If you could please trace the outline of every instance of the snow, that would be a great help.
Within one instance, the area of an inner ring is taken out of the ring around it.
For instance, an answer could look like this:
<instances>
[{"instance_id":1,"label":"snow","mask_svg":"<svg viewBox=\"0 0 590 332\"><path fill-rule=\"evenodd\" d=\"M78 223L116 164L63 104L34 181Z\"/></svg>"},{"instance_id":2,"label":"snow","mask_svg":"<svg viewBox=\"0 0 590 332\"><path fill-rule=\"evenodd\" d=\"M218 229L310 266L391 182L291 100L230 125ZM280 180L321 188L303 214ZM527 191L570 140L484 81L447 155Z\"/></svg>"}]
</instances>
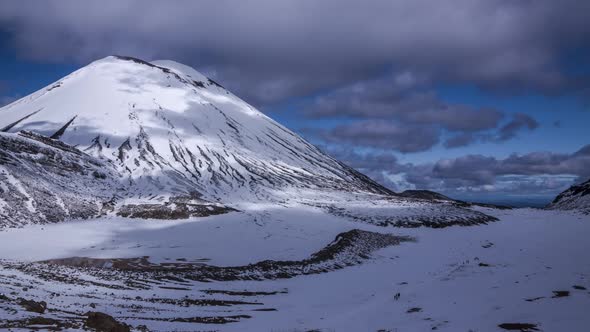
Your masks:
<instances>
[{"instance_id":1,"label":"snow","mask_svg":"<svg viewBox=\"0 0 590 332\"><path fill-rule=\"evenodd\" d=\"M4 260L34 260L75 256L103 257L127 257L148 256L155 261L174 261L179 258L197 261L209 258L208 265L242 265L265 259L286 260L302 259L332 241L336 234L354 228L412 236L418 240L381 249L363 264L317 275L262 281L192 282L188 291L160 289L140 290L109 290L116 296L97 308L112 315L145 317L121 307L110 308L121 297L150 296L172 298L201 298L202 290L259 291L282 291L277 294L253 298L217 295L218 299L262 302L263 306L213 307L190 307L187 316L203 316L248 314L251 318L214 327L218 331L292 331L318 329L325 331L425 331L435 327L439 331L500 331L498 324L516 322L537 324L541 331L585 331L590 323L586 311L590 304L590 292L574 289L574 285L590 289L590 265L588 260L590 221L586 216L574 213L529 209L503 210L481 209L501 220L485 225L462 227L401 229L353 223L346 219L332 216L317 209L300 207L265 209L183 221L127 220L121 217L11 229L0 232L0 251ZM193 323L175 323L128 318L123 320L133 325L144 324L155 330L206 330L212 327ZM78 293L101 294L101 289L69 287L62 289L61 303L48 299L50 306L66 306L69 301L81 302ZM44 281L34 291L43 298L43 289L55 291L60 286ZM554 298L554 291L570 291L568 297ZM0 276L19 272L5 267L0 270ZM0 285L0 293L8 293L14 287ZM170 307L161 305L166 311L153 314L165 318ZM23 280L38 281L30 276L19 275ZM254 311L260 308L273 308L277 311ZM407 313L410 308L421 308L419 312Z\"/></svg>"},{"instance_id":2,"label":"snow","mask_svg":"<svg viewBox=\"0 0 590 332\"><path fill-rule=\"evenodd\" d=\"M338 218L324 214L317 210L309 208L297 210L275 207L266 210L262 213L236 213L186 220L168 221L132 219L114 217L83 221L73 221L47 225L35 225L19 229L0 231L0 246L1 258L23 261L37 261L69 257L126 258L150 256L152 262L160 262L171 259L184 258L190 261L207 259L209 263L222 266L245 265L266 259L285 260L296 260L303 259L323 247L338 234L351 228L352 223L348 222L341 223Z\"/></svg>"},{"instance_id":3,"label":"snow","mask_svg":"<svg viewBox=\"0 0 590 332\"><path fill-rule=\"evenodd\" d=\"M17 191L24 196L25 205L28 211L35 212L35 207L33 206L31 197L21 184L19 180L14 177L7 171L5 167L0 166L0 175L6 179L7 183L11 184L15 189ZM8 191L6 185L2 185L2 191Z\"/></svg>"}]
</instances>

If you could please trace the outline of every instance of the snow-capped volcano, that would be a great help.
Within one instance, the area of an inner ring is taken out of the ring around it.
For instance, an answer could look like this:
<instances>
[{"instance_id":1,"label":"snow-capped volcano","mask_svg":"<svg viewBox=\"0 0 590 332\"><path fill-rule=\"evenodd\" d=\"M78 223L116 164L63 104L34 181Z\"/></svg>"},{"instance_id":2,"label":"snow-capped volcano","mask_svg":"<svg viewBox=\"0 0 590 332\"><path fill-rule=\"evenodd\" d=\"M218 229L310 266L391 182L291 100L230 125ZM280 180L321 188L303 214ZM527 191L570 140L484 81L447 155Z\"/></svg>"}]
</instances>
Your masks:
<instances>
[{"instance_id":1,"label":"snow-capped volcano","mask_svg":"<svg viewBox=\"0 0 590 332\"><path fill-rule=\"evenodd\" d=\"M230 197L234 200L270 199L277 195L271 190L300 189L330 189L388 194L392 193L368 178L328 156L292 132L263 114L216 83L190 67L171 61L155 61L151 63L128 57L111 56L94 62L47 87L0 109L0 127L5 132L31 131L60 140L93 156L112 162L133 186L133 190L149 195L156 195L183 192L197 192L205 198L217 200Z\"/></svg>"},{"instance_id":2,"label":"snow-capped volcano","mask_svg":"<svg viewBox=\"0 0 590 332\"><path fill-rule=\"evenodd\" d=\"M125 217L167 219L178 219L250 209L253 204L301 204L366 223L407 227L481 223L496 219L480 212L467 209L453 201L431 201L399 196L360 173L329 156L232 94L220 85L191 68L171 61L146 62L135 58L112 56L94 62L49 86L0 109L0 227L93 217L113 213Z\"/></svg>"}]
</instances>

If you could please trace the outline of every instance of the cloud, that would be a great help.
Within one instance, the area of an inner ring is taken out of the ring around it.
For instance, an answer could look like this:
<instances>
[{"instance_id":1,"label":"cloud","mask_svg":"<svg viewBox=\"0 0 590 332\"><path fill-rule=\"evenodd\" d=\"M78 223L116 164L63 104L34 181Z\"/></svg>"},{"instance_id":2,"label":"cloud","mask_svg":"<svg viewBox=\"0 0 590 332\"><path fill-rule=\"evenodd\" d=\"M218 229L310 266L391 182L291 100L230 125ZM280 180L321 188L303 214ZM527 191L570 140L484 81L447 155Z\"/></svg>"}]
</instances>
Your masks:
<instances>
[{"instance_id":1,"label":"cloud","mask_svg":"<svg viewBox=\"0 0 590 332\"><path fill-rule=\"evenodd\" d=\"M446 180L452 179L464 181L468 185L479 186L494 183L496 177L510 175L561 175L566 174L578 176L582 178L590 178L590 145L587 145L576 152L572 154L568 154L548 152L533 152L522 155L513 154L504 159L499 159L492 157L477 155L469 155L452 159L443 159L434 164L432 171L435 177Z\"/></svg>"},{"instance_id":2,"label":"cloud","mask_svg":"<svg viewBox=\"0 0 590 332\"><path fill-rule=\"evenodd\" d=\"M426 151L438 143L440 134L437 128L432 126L415 126L401 125L394 122L386 122L378 120L366 120L349 124L339 125L330 130L320 130L320 135L326 142L341 144L343 143L375 148L391 149L405 153L410 152Z\"/></svg>"},{"instance_id":3,"label":"cloud","mask_svg":"<svg viewBox=\"0 0 590 332\"><path fill-rule=\"evenodd\" d=\"M590 178L590 143L573 153L534 152L521 155L514 154L502 159L494 157L481 155L469 155L456 158L442 159L436 162L419 164L407 163L402 163L390 153L364 153L342 150L327 150L332 154L348 163L352 166L375 177L381 183L399 191L412 188L433 190L448 193L479 193L483 192L496 193L513 193L538 195L543 194L555 195L574 183L584 181Z\"/></svg>"},{"instance_id":4,"label":"cloud","mask_svg":"<svg viewBox=\"0 0 590 332\"><path fill-rule=\"evenodd\" d=\"M443 145L448 148L460 147L479 142L502 142L512 139L525 130L534 130L539 126L536 120L530 116L522 113L511 115L493 108L478 108L467 105L444 102L434 92L429 81L408 72L393 74L382 78L358 82L319 96L304 110L304 115L313 119L353 119L354 122L342 125L316 136L325 141L335 143L352 143L363 146L378 148L390 148L404 153L426 151L440 142L443 135L448 136Z\"/></svg>"},{"instance_id":5,"label":"cloud","mask_svg":"<svg viewBox=\"0 0 590 332\"><path fill-rule=\"evenodd\" d=\"M461 133L453 136L449 138L444 142L444 146L447 148L454 148L466 146L472 144L478 140L478 136L468 132L469 133Z\"/></svg>"},{"instance_id":6,"label":"cloud","mask_svg":"<svg viewBox=\"0 0 590 332\"><path fill-rule=\"evenodd\" d=\"M407 123L432 125L436 124L453 131L475 131L495 128L503 116L502 112L491 108L475 108L467 105L446 103L438 98L435 92L430 89L428 81L414 77L411 73L405 72L401 74L394 74L389 77L359 82L336 90L330 93L317 97L312 105L305 110L306 115L313 118L332 117L374 118L395 118Z\"/></svg>"},{"instance_id":7,"label":"cloud","mask_svg":"<svg viewBox=\"0 0 590 332\"><path fill-rule=\"evenodd\" d=\"M447 148L454 148L466 146L478 142L491 142L500 143L515 138L521 132L525 130L532 131L539 127L539 123L529 115L521 113L517 113L513 115L511 120L496 130L492 132L477 133L471 132L462 132L446 139L443 145Z\"/></svg>"},{"instance_id":8,"label":"cloud","mask_svg":"<svg viewBox=\"0 0 590 332\"><path fill-rule=\"evenodd\" d=\"M371 77L388 67L401 71L408 70L428 77L435 82L471 82L482 88L512 92L533 90L551 93L587 88L587 79L571 80L562 63L563 56L575 50L583 60L588 53L586 33L590 26L587 14L590 10L590 2L576 0L554 1L550 0L528 1L484 0L435 1L419 0L397 1L379 0L368 3L348 0L304 1L277 1L265 0L242 2L222 1L176 2L127 0L108 0L90 3L71 0L36 1L25 0L0 2L0 30L8 31L14 46L22 55L32 59L62 61L68 58L83 62L111 54L126 54L148 59L171 58L216 74L223 83L253 102L266 103L320 91Z\"/></svg>"},{"instance_id":9,"label":"cloud","mask_svg":"<svg viewBox=\"0 0 590 332\"><path fill-rule=\"evenodd\" d=\"M514 138L517 134L517 133L523 129L527 129L532 130L536 129L539 125L537 121L528 115L521 113L516 113L512 121L505 125L499 130L499 134L496 140L501 141L505 141Z\"/></svg>"}]
</instances>

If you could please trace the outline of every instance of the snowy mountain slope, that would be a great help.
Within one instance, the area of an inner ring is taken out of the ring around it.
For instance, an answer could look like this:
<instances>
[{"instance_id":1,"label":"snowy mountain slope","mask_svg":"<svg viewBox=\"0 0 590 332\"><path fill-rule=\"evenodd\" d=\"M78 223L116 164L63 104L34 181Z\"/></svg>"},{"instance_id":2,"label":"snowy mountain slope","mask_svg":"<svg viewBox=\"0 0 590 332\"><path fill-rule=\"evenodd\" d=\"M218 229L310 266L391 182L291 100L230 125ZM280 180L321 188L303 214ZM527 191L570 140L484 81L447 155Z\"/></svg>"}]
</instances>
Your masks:
<instances>
[{"instance_id":1,"label":"snowy mountain slope","mask_svg":"<svg viewBox=\"0 0 590 332\"><path fill-rule=\"evenodd\" d=\"M154 218L157 214L165 216L161 219L174 219L223 213L230 210L218 204L207 202L192 196L175 196L166 201L161 202L150 200L139 208L137 204L117 204L121 197L128 195L127 186L121 181L117 169L110 161L96 158L60 141L26 131L17 134L7 133L0 133L0 196L0 228L20 226L31 223L49 223L72 219L86 219L113 212L119 215L134 218Z\"/></svg>"},{"instance_id":2,"label":"snowy mountain slope","mask_svg":"<svg viewBox=\"0 0 590 332\"><path fill-rule=\"evenodd\" d=\"M551 209L562 210L578 210L586 214L590 214L590 180L585 182L578 185L574 185L558 195L553 201L547 208Z\"/></svg>"},{"instance_id":3,"label":"snowy mountain slope","mask_svg":"<svg viewBox=\"0 0 590 332\"><path fill-rule=\"evenodd\" d=\"M0 205L0 228L7 226L19 226L26 223L53 222L61 221L67 218L87 218L96 216L105 211L116 190L117 184L117 172L108 163L88 156L76 149L57 141L27 132L16 134L0 133Z\"/></svg>"},{"instance_id":4,"label":"snowy mountain slope","mask_svg":"<svg viewBox=\"0 0 590 332\"><path fill-rule=\"evenodd\" d=\"M28 130L59 139L89 154L112 162L133 185L131 190L144 194L156 194L195 191L210 199L230 199L235 202L259 200L276 201L274 190L289 187L368 192L386 194L392 193L368 178L323 153L284 127L267 117L214 82L191 68L171 61L157 61L153 63L126 57L107 57L83 68L51 85L0 110L0 128L7 132ZM145 190L146 182L156 183L161 192Z\"/></svg>"}]
</instances>

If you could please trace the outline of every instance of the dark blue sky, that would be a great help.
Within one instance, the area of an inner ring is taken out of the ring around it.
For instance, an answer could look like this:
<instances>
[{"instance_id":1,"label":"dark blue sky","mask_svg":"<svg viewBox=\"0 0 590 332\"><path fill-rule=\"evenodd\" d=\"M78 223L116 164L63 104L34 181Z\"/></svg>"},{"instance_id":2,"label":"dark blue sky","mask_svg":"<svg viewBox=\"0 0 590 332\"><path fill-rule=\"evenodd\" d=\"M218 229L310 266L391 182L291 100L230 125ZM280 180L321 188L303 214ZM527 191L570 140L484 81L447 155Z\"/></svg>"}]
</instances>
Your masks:
<instances>
[{"instance_id":1,"label":"dark blue sky","mask_svg":"<svg viewBox=\"0 0 590 332\"><path fill-rule=\"evenodd\" d=\"M410 188L433 189L458 198L501 201L546 201L573 183L590 178L590 134L586 128L590 122L590 86L589 3L571 0L506 2L502 0L445 2L441 1L376 1L369 4L350 1L301 2L295 1L275 2L255 1L247 5L214 1L174 3L129 0L82 4L76 1L25 1L0 3L0 103L4 104L38 90L94 60L112 54L125 54L148 60L165 58L188 64L219 81L247 101L327 151L397 191Z\"/></svg>"},{"instance_id":2,"label":"dark blue sky","mask_svg":"<svg viewBox=\"0 0 590 332\"><path fill-rule=\"evenodd\" d=\"M37 61L31 61L19 56L13 46L11 40L11 35L5 32L0 34L0 98L5 98L5 103L10 99L23 97L53 82L79 68L80 64L70 62L56 63Z\"/></svg>"}]
</instances>

